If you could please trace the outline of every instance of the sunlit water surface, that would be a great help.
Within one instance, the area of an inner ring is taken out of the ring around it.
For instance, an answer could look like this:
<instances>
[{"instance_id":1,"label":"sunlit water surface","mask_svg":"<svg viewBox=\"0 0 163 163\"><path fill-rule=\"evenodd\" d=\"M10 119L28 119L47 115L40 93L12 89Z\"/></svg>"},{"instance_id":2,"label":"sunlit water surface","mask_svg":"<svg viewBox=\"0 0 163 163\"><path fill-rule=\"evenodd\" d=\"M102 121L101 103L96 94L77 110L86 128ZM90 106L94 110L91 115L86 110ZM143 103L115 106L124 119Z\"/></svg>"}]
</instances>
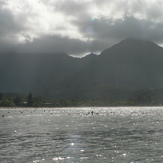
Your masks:
<instances>
[{"instance_id":1,"label":"sunlit water surface","mask_svg":"<svg viewBox=\"0 0 163 163\"><path fill-rule=\"evenodd\" d=\"M163 108L159 107L110 107L106 108L61 108L19 109L0 109L0 163L76 163L80 162L87 163L156 163L163 163Z\"/></svg>"}]
</instances>

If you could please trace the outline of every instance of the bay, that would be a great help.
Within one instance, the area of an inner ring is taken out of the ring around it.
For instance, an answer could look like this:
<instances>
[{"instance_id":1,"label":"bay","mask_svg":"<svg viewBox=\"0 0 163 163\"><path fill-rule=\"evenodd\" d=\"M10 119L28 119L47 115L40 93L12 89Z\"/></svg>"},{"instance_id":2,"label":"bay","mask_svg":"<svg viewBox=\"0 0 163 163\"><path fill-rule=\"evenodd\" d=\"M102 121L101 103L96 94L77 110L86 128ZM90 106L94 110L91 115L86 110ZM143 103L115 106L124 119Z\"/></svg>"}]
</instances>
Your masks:
<instances>
[{"instance_id":1,"label":"bay","mask_svg":"<svg viewBox=\"0 0 163 163\"><path fill-rule=\"evenodd\" d=\"M163 107L88 107L90 108L83 107L79 108L21 108L17 109L13 108L4 109L0 108L0 162L3 163L68 163L75 163L79 162L88 163L92 162L97 163L101 162L112 163L163 163Z\"/></svg>"}]
</instances>

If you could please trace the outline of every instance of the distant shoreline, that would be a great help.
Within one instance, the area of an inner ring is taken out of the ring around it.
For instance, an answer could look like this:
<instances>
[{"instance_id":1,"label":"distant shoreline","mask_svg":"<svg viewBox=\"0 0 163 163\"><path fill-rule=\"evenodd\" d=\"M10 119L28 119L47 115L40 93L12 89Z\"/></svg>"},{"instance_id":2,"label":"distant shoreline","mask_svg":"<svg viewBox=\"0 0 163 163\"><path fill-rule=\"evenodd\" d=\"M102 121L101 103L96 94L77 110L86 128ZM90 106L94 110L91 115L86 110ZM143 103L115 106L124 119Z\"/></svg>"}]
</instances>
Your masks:
<instances>
[{"instance_id":1,"label":"distant shoreline","mask_svg":"<svg viewBox=\"0 0 163 163\"><path fill-rule=\"evenodd\" d=\"M24 109L28 110L47 109L57 109L68 108L66 109L71 108L75 108L73 109L78 108L141 108L139 107L146 108L144 107L148 108L152 108L151 107L155 108L155 107L159 108L163 108L163 106L81 106L77 107L79 106L75 107L76 106L72 107L71 106L69 107L0 107L0 110L5 110L9 109L9 110Z\"/></svg>"}]
</instances>

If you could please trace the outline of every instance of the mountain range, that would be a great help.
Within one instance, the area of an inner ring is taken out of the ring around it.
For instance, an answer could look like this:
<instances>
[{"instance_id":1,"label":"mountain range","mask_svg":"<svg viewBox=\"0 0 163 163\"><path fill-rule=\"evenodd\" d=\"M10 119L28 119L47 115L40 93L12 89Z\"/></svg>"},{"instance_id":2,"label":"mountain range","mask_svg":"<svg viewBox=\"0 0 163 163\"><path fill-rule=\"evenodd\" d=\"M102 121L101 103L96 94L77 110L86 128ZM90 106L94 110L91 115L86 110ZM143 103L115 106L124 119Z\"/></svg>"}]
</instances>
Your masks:
<instances>
[{"instance_id":1,"label":"mountain range","mask_svg":"<svg viewBox=\"0 0 163 163\"><path fill-rule=\"evenodd\" d=\"M150 98L163 98L163 48L150 41L133 39L125 39L108 49L102 51L100 55L91 54L82 58L74 58L64 53L44 54L21 54L12 52L10 53L0 54L0 92L13 92L21 94L26 94L31 92L37 95L59 98L74 98L97 99L125 99L134 98L140 96L146 96Z\"/></svg>"}]
</instances>

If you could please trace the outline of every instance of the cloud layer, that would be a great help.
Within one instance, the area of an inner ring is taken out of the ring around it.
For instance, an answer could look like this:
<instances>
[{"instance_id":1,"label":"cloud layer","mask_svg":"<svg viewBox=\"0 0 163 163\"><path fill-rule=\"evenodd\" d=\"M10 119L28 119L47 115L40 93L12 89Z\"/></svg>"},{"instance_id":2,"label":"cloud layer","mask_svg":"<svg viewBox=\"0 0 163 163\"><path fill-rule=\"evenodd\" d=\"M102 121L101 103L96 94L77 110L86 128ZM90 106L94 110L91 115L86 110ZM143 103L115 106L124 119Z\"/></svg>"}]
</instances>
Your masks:
<instances>
[{"instance_id":1,"label":"cloud layer","mask_svg":"<svg viewBox=\"0 0 163 163\"><path fill-rule=\"evenodd\" d=\"M133 0L135 1L127 0L107 0L82 0L84 1L72 0L29 0L24 1L22 0L0 0L0 45L4 50L13 48L23 53L40 53L45 52L43 53L63 51L71 55L84 55L90 52L99 52L106 48L123 39L132 38L147 39L163 45L163 0Z\"/></svg>"}]
</instances>

